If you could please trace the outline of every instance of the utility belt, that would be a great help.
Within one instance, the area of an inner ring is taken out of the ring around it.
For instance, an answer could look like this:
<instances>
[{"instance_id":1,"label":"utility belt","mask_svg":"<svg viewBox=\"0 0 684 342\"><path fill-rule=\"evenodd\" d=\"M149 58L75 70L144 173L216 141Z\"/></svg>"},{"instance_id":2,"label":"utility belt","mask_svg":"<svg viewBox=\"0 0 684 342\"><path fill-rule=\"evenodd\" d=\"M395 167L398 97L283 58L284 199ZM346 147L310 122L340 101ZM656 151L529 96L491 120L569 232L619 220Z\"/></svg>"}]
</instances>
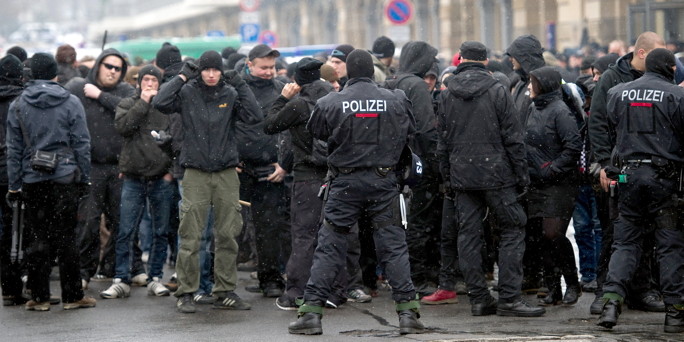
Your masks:
<instances>
[{"instance_id":1,"label":"utility belt","mask_svg":"<svg viewBox=\"0 0 684 342\"><path fill-rule=\"evenodd\" d=\"M364 171L374 171L378 176L385 177L392 171L396 168L392 167L336 167L329 164L329 169L332 173L334 177L338 176L340 174L351 174L355 172Z\"/></svg>"},{"instance_id":2,"label":"utility belt","mask_svg":"<svg viewBox=\"0 0 684 342\"><path fill-rule=\"evenodd\" d=\"M625 174L624 170L627 168L637 168L641 166L648 166L654 169L659 178L676 179L681 179L684 165L682 163L669 160L658 156L653 155L651 156L646 156L643 158L631 158L622 160L623 168L622 166L621 176ZM620 179L619 183L626 183L627 179Z\"/></svg>"}]
</instances>

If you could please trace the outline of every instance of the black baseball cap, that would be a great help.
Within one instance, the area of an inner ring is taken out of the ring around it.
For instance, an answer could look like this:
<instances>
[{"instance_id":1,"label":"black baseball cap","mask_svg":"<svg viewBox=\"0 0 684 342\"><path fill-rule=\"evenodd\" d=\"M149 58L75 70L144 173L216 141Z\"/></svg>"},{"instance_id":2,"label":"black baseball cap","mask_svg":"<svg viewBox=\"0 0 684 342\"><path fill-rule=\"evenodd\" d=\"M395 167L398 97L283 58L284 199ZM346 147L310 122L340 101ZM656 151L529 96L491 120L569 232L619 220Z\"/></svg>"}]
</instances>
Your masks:
<instances>
[{"instance_id":1,"label":"black baseball cap","mask_svg":"<svg viewBox=\"0 0 684 342\"><path fill-rule=\"evenodd\" d=\"M262 58L270 56L276 58L280 56L280 51L271 49L268 45L262 44L258 44L260 45L257 45L251 49L248 55L249 60L251 61L256 58Z\"/></svg>"}]
</instances>

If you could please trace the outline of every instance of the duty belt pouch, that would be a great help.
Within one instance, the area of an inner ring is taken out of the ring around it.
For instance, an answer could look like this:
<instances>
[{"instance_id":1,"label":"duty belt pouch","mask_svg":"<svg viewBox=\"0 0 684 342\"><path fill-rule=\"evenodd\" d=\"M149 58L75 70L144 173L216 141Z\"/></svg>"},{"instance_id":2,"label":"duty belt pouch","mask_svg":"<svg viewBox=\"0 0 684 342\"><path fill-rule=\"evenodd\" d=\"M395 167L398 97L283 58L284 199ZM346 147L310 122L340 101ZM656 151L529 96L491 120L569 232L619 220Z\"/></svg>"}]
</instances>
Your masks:
<instances>
[{"instance_id":1,"label":"duty belt pouch","mask_svg":"<svg viewBox=\"0 0 684 342\"><path fill-rule=\"evenodd\" d=\"M665 178L674 178L678 176L677 172L677 168L675 166L673 162L671 162L667 159L657 156L651 156L651 160L656 172L660 177Z\"/></svg>"}]
</instances>

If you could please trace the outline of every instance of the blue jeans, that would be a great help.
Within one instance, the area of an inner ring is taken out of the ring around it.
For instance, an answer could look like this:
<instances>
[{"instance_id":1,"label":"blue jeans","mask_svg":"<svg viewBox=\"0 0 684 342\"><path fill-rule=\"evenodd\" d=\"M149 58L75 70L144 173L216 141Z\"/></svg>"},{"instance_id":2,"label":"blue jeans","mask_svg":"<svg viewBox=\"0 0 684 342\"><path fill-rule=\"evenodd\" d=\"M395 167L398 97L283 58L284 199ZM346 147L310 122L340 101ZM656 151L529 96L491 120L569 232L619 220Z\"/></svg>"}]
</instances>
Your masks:
<instances>
[{"instance_id":1,"label":"blue jeans","mask_svg":"<svg viewBox=\"0 0 684 342\"><path fill-rule=\"evenodd\" d=\"M139 227L145 208L145 202L149 200L149 207L152 230L152 242L148 264L148 279L155 277L163 278L163 267L167 253L167 241L172 195L171 183L163 179L147 180L127 176L124 180L121 199L120 224L116 242L116 278L121 278L125 283L130 283L131 251L133 243L137 243L134 238Z\"/></svg>"},{"instance_id":2,"label":"blue jeans","mask_svg":"<svg viewBox=\"0 0 684 342\"><path fill-rule=\"evenodd\" d=\"M149 205L146 200L142 218L139 227L139 233L140 249L144 252L149 253L152 243L152 235L151 218L149 212Z\"/></svg>"},{"instance_id":3,"label":"blue jeans","mask_svg":"<svg viewBox=\"0 0 684 342\"><path fill-rule=\"evenodd\" d=\"M579 251L579 263L582 282L590 282L596 278L598 260L601 248L602 236L602 229L598 218L596 198L593 188L589 185L580 185L573 215L573 224L575 231L575 238Z\"/></svg>"},{"instance_id":4,"label":"blue jeans","mask_svg":"<svg viewBox=\"0 0 684 342\"><path fill-rule=\"evenodd\" d=\"M202 293L211 294L213 286L212 276L213 266L213 233L214 217L213 210L210 208L208 213L207 224L201 238L200 245L200 282L198 292L198 294ZM182 198L182 180L178 180L178 186ZM179 201L178 205L180 206L181 202Z\"/></svg>"}]
</instances>

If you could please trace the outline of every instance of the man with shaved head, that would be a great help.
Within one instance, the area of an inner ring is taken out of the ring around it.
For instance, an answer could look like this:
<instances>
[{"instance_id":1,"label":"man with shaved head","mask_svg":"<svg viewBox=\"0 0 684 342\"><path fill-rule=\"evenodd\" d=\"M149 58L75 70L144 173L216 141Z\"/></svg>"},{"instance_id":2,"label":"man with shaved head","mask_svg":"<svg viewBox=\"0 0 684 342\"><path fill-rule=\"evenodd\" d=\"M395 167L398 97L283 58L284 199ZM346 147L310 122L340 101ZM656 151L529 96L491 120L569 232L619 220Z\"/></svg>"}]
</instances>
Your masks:
<instances>
[{"instance_id":1,"label":"man with shaved head","mask_svg":"<svg viewBox=\"0 0 684 342\"><path fill-rule=\"evenodd\" d=\"M617 216L617 192L609 190L611 181L617 181L619 171L613 163L612 154L616 139L615 135L610 132L606 107L607 103L607 91L617 85L635 80L642 76L646 69L645 61L647 56L653 49L665 47L665 42L659 35L653 32L644 32L636 40L634 51L622 56L603 73L597 84L593 94L589 120L589 137L596 167L591 168L598 170L600 182L603 191L597 193L599 219L603 230L602 250L599 258L596 297L590 308L591 314L600 314L602 309L603 283L605 281L613 243L613 221ZM630 282L629 308L647 311L664 311L665 307L654 284L650 266L654 253L644 253L637 271ZM647 245L653 242L652 236L645 239Z\"/></svg>"}]
</instances>

